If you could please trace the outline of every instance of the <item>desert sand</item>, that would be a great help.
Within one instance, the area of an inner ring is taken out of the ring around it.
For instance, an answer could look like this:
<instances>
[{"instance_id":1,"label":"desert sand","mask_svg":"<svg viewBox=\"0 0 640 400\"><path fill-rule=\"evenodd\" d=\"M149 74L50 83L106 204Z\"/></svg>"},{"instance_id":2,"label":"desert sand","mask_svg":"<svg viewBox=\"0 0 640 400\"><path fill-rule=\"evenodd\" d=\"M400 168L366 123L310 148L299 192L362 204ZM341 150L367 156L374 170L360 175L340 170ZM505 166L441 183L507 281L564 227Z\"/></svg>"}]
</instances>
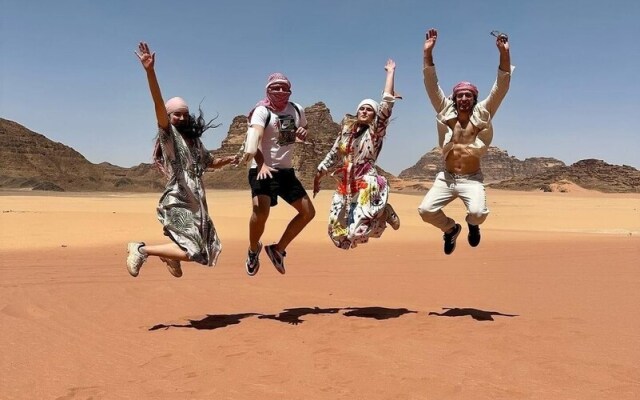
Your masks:
<instances>
[{"instance_id":1,"label":"desert sand","mask_svg":"<svg viewBox=\"0 0 640 400\"><path fill-rule=\"evenodd\" d=\"M578 190L562 193L487 191L491 214L483 227L480 247L469 248L465 229L452 256L443 255L441 233L422 222L416 211L422 195L393 193L390 199L403 223L399 231L388 229L382 237L348 252L334 248L325 233L330 192L324 191L314 200L318 217L288 249L286 276L278 274L263 252L260 273L250 278L244 271L250 203L248 191L208 191L210 211L224 246L218 265L210 269L196 264L183 265L184 277L174 279L158 259L149 259L135 279L125 269L126 243L137 239L156 244L165 241L154 211L159 194L51 194L24 192L0 192L0 399L616 399L640 399L640 195L604 194ZM294 212L283 204L273 209L263 241L275 241ZM449 214L461 222L465 215L458 200L449 206Z\"/></svg>"}]
</instances>

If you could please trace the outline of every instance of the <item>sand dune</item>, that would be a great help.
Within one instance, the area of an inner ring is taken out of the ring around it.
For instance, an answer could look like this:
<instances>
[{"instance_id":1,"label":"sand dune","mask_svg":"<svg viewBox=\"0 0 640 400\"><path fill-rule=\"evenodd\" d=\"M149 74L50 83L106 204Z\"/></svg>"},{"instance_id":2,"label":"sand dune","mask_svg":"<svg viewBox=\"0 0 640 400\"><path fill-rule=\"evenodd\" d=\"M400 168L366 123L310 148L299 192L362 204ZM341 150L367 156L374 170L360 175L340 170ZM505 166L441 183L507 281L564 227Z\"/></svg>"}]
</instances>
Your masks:
<instances>
[{"instance_id":1,"label":"sand dune","mask_svg":"<svg viewBox=\"0 0 640 400\"><path fill-rule=\"evenodd\" d=\"M139 240L154 243L165 241L154 213L158 195L64 194L5 192L0 194L0 332L1 336L0 397L4 399L428 399L637 399L640 395L640 196L577 191L566 193L488 191L491 215L482 229L483 241L477 249L468 247L464 231L453 256L442 254L441 234L421 221L416 211L422 196L393 193L391 200L403 223L399 231L388 230L381 238L347 252L334 248L326 235L326 216L331 192L322 192L314 201L319 215L288 250L286 276L279 275L263 253L260 274L251 278L243 272L250 198L245 191L209 191L210 210L224 246L218 266L210 269L197 265L185 265L183 278L173 279L159 260L148 260L137 279L129 276L124 266L126 241ZM274 208L263 241L275 241L293 213L287 206ZM450 206L450 214L461 221L465 214L458 201Z\"/></svg>"}]
</instances>

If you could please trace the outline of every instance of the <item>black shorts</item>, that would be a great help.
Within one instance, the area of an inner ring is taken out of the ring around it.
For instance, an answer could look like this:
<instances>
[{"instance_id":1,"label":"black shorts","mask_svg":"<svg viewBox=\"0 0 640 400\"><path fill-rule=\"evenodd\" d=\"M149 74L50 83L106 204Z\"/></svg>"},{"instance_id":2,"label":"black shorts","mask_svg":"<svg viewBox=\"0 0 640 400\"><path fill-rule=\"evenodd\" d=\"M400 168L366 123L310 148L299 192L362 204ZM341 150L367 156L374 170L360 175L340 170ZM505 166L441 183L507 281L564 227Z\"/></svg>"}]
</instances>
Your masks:
<instances>
[{"instance_id":1,"label":"black shorts","mask_svg":"<svg viewBox=\"0 0 640 400\"><path fill-rule=\"evenodd\" d=\"M306 191L296 176L293 168L282 169L272 172L273 178L268 178L260 180L257 179L258 172L257 168L251 168L248 175L248 179L251 189L252 198L261 195L269 196L271 200L270 207L277 205L277 196L282 197L286 202L290 204L302 198L307 195Z\"/></svg>"}]
</instances>

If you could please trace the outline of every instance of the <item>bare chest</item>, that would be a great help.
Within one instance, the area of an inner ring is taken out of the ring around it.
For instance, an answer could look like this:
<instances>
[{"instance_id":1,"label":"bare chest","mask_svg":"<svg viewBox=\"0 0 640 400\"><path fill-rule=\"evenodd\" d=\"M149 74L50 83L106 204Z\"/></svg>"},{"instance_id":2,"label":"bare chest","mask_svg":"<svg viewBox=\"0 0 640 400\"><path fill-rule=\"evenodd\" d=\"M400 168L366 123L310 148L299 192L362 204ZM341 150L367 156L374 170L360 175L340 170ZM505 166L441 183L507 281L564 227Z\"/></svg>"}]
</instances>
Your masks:
<instances>
[{"instance_id":1,"label":"bare chest","mask_svg":"<svg viewBox=\"0 0 640 400\"><path fill-rule=\"evenodd\" d=\"M449 125L453 132L452 139L453 144L469 144L473 143L476 139L479 130L470 121L462 122L455 120L451 120Z\"/></svg>"}]
</instances>

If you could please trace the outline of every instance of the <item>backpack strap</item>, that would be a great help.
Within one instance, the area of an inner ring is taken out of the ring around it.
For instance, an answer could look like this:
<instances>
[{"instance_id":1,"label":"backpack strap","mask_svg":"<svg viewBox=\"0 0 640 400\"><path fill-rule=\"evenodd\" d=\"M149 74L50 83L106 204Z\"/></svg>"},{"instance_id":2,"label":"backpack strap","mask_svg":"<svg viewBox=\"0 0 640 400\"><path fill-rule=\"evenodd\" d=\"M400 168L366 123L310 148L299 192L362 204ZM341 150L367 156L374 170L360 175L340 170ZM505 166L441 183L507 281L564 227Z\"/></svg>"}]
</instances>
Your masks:
<instances>
[{"instance_id":1,"label":"backpack strap","mask_svg":"<svg viewBox=\"0 0 640 400\"><path fill-rule=\"evenodd\" d=\"M267 109L268 113L268 115L265 121L265 130L268 125L269 125L271 117L272 111L268 108L264 107Z\"/></svg>"},{"instance_id":2,"label":"backpack strap","mask_svg":"<svg viewBox=\"0 0 640 400\"><path fill-rule=\"evenodd\" d=\"M265 130L268 125L269 125L271 118L272 111L268 108L267 107L268 113L268 115L265 121ZM288 103L291 104L295 110L298 116L298 118L301 118L301 112L299 108L295 103L291 102Z\"/></svg>"},{"instance_id":3,"label":"backpack strap","mask_svg":"<svg viewBox=\"0 0 640 400\"><path fill-rule=\"evenodd\" d=\"M301 112L298 106L296 106L298 105L292 102L289 102L294 108L295 109L299 119L301 116Z\"/></svg>"}]
</instances>

